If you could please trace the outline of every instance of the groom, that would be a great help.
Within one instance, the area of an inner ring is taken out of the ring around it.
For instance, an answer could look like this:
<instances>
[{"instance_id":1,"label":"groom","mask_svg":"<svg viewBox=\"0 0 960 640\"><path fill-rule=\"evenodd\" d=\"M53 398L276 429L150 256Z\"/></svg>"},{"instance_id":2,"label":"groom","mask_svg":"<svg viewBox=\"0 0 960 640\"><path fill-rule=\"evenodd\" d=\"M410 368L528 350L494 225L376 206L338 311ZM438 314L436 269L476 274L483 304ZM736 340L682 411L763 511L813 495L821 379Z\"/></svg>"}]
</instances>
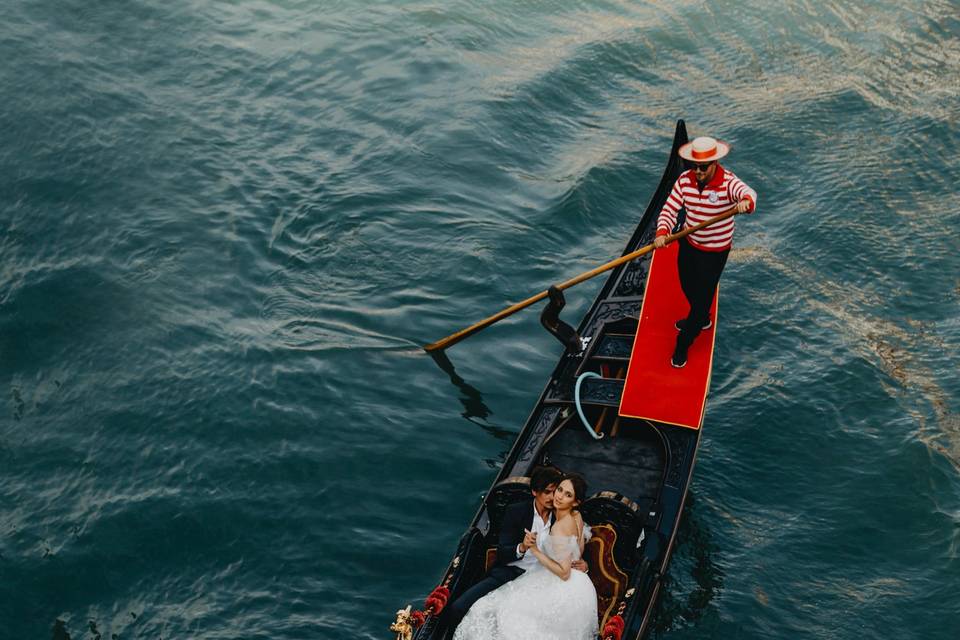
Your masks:
<instances>
[{"instance_id":1,"label":"groom","mask_svg":"<svg viewBox=\"0 0 960 640\"><path fill-rule=\"evenodd\" d=\"M450 629L454 629L476 601L490 592L521 575L528 569L536 565L538 561L528 550L549 534L549 529L553 519L553 503L554 493L562 477L562 473L556 467L535 467L530 476L531 499L525 499L506 507L499 535L495 564L487 576L456 599L445 609ZM573 568L583 571L587 570L585 561L575 561Z\"/></svg>"}]
</instances>

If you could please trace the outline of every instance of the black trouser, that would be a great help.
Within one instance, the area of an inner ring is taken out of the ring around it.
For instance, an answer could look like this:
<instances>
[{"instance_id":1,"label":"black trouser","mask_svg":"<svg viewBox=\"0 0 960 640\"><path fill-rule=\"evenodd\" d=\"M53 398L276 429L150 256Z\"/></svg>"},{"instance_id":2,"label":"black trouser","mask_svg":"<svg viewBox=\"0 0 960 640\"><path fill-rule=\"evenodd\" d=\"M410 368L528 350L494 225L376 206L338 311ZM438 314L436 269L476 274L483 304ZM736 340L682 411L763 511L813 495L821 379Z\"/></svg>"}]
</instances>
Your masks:
<instances>
[{"instance_id":1,"label":"black trouser","mask_svg":"<svg viewBox=\"0 0 960 640\"><path fill-rule=\"evenodd\" d=\"M722 251L704 251L695 248L684 238L679 241L678 268L681 287L690 307L689 315L681 324L681 331L677 341L677 347L684 350L689 348L709 319L709 314L717 287L729 253L729 249Z\"/></svg>"},{"instance_id":2,"label":"black trouser","mask_svg":"<svg viewBox=\"0 0 960 640\"><path fill-rule=\"evenodd\" d=\"M446 607L444 611L448 628L452 630L458 625L469 609L477 600L506 583L520 576L524 571L518 567L508 566L495 566L490 571L488 575L461 595Z\"/></svg>"}]
</instances>

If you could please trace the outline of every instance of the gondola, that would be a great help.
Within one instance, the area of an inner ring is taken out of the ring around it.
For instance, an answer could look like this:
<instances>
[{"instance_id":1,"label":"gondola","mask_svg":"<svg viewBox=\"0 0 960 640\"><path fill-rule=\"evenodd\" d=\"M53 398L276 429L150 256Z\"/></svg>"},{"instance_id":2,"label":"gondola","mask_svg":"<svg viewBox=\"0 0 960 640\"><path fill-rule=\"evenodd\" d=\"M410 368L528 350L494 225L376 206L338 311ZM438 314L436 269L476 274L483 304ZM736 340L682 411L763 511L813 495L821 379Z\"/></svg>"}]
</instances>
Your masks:
<instances>
[{"instance_id":1,"label":"gondola","mask_svg":"<svg viewBox=\"0 0 960 640\"><path fill-rule=\"evenodd\" d=\"M453 634L438 611L481 578L492 564L502 515L509 504L530 495L528 474L535 465L546 463L584 475L592 493L579 507L585 521L591 525L594 533L584 552L598 596L600 638L607 640L642 638L647 631L675 541L692 476L701 430L619 415L620 400L638 326L652 253L613 269L598 296L576 330L558 318L563 305L563 293L551 289L550 302L541 317L542 324L564 344L565 351L476 514L463 536L439 583L419 611L401 610L391 628L399 639L449 640ZM627 246L623 255L653 241L657 216L675 180L686 167L676 151L689 139L682 119L677 123L673 144L663 176ZM580 411L595 433L591 435L584 426Z\"/></svg>"}]
</instances>

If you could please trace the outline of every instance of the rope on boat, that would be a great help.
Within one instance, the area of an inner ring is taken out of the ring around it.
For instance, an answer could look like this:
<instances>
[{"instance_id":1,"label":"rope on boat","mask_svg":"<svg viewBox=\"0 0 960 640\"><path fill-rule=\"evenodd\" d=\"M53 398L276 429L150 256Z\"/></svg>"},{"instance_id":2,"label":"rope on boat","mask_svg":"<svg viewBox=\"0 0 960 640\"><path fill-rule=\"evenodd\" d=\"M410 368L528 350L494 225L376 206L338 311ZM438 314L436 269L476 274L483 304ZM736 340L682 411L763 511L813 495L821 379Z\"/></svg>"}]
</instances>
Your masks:
<instances>
[{"instance_id":1,"label":"rope on boat","mask_svg":"<svg viewBox=\"0 0 960 640\"><path fill-rule=\"evenodd\" d=\"M596 440L602 439L603 434L597 434L587 420L581 406L580 397L580 393L581 385L584 379L590 377L602 377L601 375L591 371L586 371L577 378L575 386L575 405L579 416L588 433Z\"/></svg>"}]
</instances>

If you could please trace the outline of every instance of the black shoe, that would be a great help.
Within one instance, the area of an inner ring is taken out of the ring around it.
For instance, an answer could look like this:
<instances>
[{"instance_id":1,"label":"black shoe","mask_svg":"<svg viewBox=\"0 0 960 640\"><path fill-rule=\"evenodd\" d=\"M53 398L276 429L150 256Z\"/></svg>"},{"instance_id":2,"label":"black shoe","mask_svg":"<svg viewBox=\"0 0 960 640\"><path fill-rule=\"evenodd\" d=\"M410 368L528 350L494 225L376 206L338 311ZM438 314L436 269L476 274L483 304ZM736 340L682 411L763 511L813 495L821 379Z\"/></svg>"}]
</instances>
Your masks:
<instances>
[{"instance_id":1,"label":"black shoe","mask_svg":"<svg viewBox=\"0 0 960 640\"><path fill-rule=\"evenodd\" d=\"M677 331L683 331L683 326L686 321L685 317L684 319L676 320L675 325L674 325ZM709 330L712 326L712 321L708 317L707 323L700 330Z\"/></svg>"},{"instance_id":2,"label":"black shoe","mask_svg":"<svg viewBox=\"0 0 960 640\"><path fill-rule=\"evenodd\" d=\"M671 359L671 365L676 368L680 368L684 367L687 362L687 349L683 349L678 345L675 349Z\"/></svg>"}]
</instances>

